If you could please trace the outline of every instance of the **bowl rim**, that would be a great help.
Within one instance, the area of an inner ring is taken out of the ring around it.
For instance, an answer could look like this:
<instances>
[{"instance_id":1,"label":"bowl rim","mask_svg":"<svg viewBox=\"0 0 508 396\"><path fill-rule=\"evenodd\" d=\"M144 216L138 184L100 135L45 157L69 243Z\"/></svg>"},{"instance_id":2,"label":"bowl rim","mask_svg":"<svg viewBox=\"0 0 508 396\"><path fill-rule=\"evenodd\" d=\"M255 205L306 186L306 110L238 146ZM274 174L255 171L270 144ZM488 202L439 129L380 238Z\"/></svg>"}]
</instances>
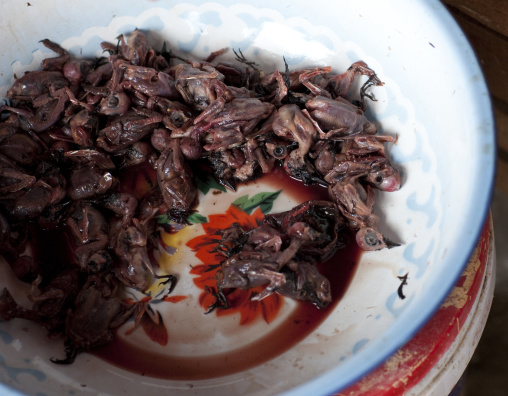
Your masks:
<instances>
[{"instance_id":1,"label":"bowl rim","mask_svg":"<svg viewBox=\"0 0 508 396\"><path fill-rule=\"evenodd\" d=\"M457 280L466 266L478 240L489 212L489 208L494 189L495 161L495 156L480 153L481 160L485 162L484 171L484 186L476 192L475 204L480 208L470 220L471 228L464 241L464 246L470 247L461 251L455 258L459 259L459 264L450 269L449 277L442 282L440 292L430 294L426 305L418 313L418 321L414 321L407 327L407 321L398 321L389 327L385 336L374 340L352 357L348 359L347 369L340 365L309 381L281 393L283 395L301 396L310 394L319 395L333 394L350 385L369 372L373 370L413 337L430 319L454 286ZM424 8L432 18L438 20L444 34L449 38L454 38L464 51L461 59L467 62L456 61L472 75L476 74L481 77L471 83L469 94L478 97L472 103L479 109L489 124L483 127L489 130L488 138L494 153L497 147L495 136L495 127L493 111L490 96L479 95L480 92L488 92L486 81L477 58L468 40L455 20L443 4L439 0L421 1L420 6ZM0 392L8 396L23 396L24 393L5 384L0 383ZM388 337L396 332L398 337ZM366 367L365 362L366 358L370 362ZM378 352L373 354L373 350Z\"/></svg>"}]
</instances>

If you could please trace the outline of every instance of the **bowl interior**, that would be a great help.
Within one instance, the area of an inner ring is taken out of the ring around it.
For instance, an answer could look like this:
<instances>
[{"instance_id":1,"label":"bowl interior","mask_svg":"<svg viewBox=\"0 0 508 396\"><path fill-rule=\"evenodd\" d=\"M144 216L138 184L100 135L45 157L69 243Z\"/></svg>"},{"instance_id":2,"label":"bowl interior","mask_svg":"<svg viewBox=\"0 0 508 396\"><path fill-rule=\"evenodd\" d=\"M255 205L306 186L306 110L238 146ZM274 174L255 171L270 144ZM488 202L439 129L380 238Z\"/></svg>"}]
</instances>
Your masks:
<instances>
[{"instance_id":1,"label":"bowl interior","mask_svg":"<svg viewBox=\"0 0 508 396\"><path fill-rule=\"evenodd\" d=\"M114 42L118 34L128 34L136 28L145 31L153 48L161 48L164 40L177 54L201 60L220 48L239 49L265 71L284 70L284 58L291 69L308 66L331 66L340 73L357 60L364 60L378 75L385 84L372 90L377 100L368 103L367 115L378 127L380 133L396 137L396 143L388 146L388 154L403 172L403 187L395 193L381 193L376 195L376 212L382 219L381 227L387 236L402 243L398 248L363 254L345 294L332 313L312 333L281 355L240 372L211 379L171 380L143 377L110 365L96 356L88 355L67 367L53 365L48 359L61 347L56 341L47 341L43 330L22 321L0 322L0 356L6 369L0 372L1 381L15 390L29 394L74 394L83 392L139 394L147 389L154 394L176 394L183 391L196 395L232 393L258 395L285 392L296 395L327 394L342 388L372 369L404 343L422 326L447 294L462 271L476 242L488 209L494 171L494 130L487 88L471 48L453 20L439 2L376 2L316 1L312 7L301 1L237 3L118 1L67 2L55 1L0 5L3 42L0 57L0 96L4 97L15 76L38 68L41 59L53 55L37 41L44 38L57 42L76 56L102 56L99 45L103 41ZM208 345L213 345L208 353L215 354L230 341L241 344L248 338L257 338L282 324L276 321L269 327L259 323L257 336L239 329L240 336L227 333L240 328L235 317ZM220 328L221 318L200 316L196 321L174 320L172 325L187 329L199 327L205 332ZM264 188L261 182L257 189L227 193L226 205L245 195L252 195ZM283 185L283 194L272 210L298 202ZM181 293L189 295L189 305L198 306L191 282ZM211 216L211 199L204 199L198 213ZM398 289L405 274L404 299L399 298ZM232 51L227 51L223 59L233 59ZM10 277L4 267L4 280ZM196 225L196 236L203 230ZM271 186L266 191L278 191Z\"/></svg>"}]
</instances>

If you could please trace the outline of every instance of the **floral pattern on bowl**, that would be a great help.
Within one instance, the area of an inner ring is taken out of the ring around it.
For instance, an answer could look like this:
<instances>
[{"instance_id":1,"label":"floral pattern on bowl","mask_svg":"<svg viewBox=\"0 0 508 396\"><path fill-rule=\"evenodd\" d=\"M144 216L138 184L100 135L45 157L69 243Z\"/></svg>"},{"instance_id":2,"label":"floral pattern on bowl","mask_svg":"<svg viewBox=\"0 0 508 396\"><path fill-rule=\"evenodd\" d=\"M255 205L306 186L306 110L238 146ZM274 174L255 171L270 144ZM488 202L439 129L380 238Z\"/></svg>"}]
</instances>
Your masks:
<instances>
[{"instance_id":1,"label":"floral pattern on bowl","mask_svg":"<svg viewBox=\"0 0 508 396\"><path fill-rule=\"evenodd\" d=\"M483 223L492 186L494 149L493 125L485 86L470 47L439 2L393 2L381 5L372 0L361 4L328 3L334 12L323 11L323 3L310 8L305 2L213 3L185 2L168 5L158 2L91 2L85 6L103 12L92 13L80 3L54 1L46 8L40 2L20 11L15 5L1 5L13 25L28 19L16 37L10 35L1 58L0 97L4 95L14 76L37 68L42 58L50 55L36 43L47 35L75 54L102 56L97 45L137 28L149 31L148 38L156 47L168 40L178 53L204 58L211 52L224 47L240 49L247 58L256 60L265 70L284 69L282 54L291 68L313 65L330 65L341 71L360 58L376 71L386 85L373 91L378 101L370 102L367 113L382 132L396 137L396 143L389 148L389 155L403 171L403 188L395 193L378 195L376 204L385 234L403 244L399 248L363 255L340 302L323 318L316 329L286 350L215 378L166 379L135 374L108 363L106 356L85 355L69 367L55 366L48 360L63 348L57 340L47 340L44 330L24 321L0 322L0 378L13 394L47 395L58 394L171 394L210 395L233 394L258 395L288 392L295 395L327 394L343 387L369 371L410 338L439 305L465 265ZM255 315L241 310L231 315L205 315L208 305L206 265L193 250L207 237L206 224L212 227L220 214L242 216L248 222L260 215L261 204L253 212L241 211L232 203L247 202L258 194L282 192L273 201L272 212L281 211L302 201L289 185L267 187L261 183L231 193L212 187L190 226L174 234L161 234L160 273L177 274L180 280L172 294L154 289L149 296L125 296L134 300L146 299L145 312L139 324L127 323L117 332L125 351L139 351L139 345L147 356L155 356L151 364L158 366L161 350L188 366L197 359L211 369L221 364L214 357L225 351L236 357L247 346L267 341L272 330L284 326L296 307L287 299L268 309L255 308ZM55 14L68 15L71 21L53 30ZM16 282L4 267L2 283L12 284ZM401 276L407 281L400 297Z\"/></svg>"}]
</instances>

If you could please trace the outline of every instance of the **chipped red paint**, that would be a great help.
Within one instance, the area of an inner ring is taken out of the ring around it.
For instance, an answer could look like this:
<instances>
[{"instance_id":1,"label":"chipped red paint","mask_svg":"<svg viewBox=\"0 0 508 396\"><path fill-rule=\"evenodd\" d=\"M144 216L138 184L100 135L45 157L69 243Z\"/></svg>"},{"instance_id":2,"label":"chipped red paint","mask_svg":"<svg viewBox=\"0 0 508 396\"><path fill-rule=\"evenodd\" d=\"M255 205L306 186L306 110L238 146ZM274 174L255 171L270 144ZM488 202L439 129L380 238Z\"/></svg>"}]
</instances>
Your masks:
<instances>
[{"instance_id":1,"label":"chipped red paint","mask_svg":"<svg viewBox=\"0 0 508 396\"><path fill-rule=\"evenodd\" d=\"M372 372L356 383L338 394L336 396L398 396L411 389L424 378L448 350L460 332L472 308L479 293L485 273L491 237L490 228L491 219L489 218L485 224L477 246L464 272L457 282L456 287L463 291L461 304L457 304L456 296L453 291L430 320L411 340L384 363Z\"/></svg>"}]
</instances>

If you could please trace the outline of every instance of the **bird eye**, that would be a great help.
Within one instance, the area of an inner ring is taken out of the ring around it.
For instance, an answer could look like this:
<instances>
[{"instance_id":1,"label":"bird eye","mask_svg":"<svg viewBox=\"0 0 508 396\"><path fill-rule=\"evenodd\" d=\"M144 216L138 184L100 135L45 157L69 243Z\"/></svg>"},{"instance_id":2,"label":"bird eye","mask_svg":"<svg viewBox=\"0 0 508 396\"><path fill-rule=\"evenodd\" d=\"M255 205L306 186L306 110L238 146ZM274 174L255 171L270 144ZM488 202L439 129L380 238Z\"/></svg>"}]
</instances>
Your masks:
<instances>
[{"instance_id":1,"label":"bird eye","mask_svg":"<svg viewBox=\"0 0 508 396\"><path fill-rule=\"evenodd\" d=\"M118 97L112 95L108 97L107 104L110 107L114 107L118 106L119 102L119 101Z\"/></svg>"},{"instance_id":2,"label":"bird eye","mask_svg":"<svg viewBox=\"0 0 508 396\"><path fill-rule=\"evenodd\" d=\"M285 156L287 151L286 147L282 145L280 145L276 147L273 152L274 156L279 158Z\"/></svg>"}]
</instances>

